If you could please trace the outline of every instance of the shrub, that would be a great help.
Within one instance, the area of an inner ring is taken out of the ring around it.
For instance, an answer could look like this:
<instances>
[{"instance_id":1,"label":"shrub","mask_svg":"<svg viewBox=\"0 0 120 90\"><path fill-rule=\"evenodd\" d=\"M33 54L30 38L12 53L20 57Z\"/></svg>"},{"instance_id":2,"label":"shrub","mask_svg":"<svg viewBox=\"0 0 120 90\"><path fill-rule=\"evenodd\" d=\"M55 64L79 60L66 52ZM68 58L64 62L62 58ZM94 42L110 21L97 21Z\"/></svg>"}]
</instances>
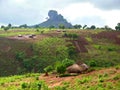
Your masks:
<instances>
[{"instance_id":1,"label":"shrub","mask_svg":"<svg viewBox=\"0 0 120 90\"><path fill-rule=\"evenodd\" d=\"M99 78L99 82L104 82L104 79L103 78Z\"/></svg>"},{"instance_id":2,"label":"shrub","mask_svg":"<svg viewBox=\"0 0 120 90\"><path fill-rule=\"evenodd\" d=\"M120 75L115 75L117 76L113 77L113 80L119 80L120 79Z\"/></svg>"},{"instance_id":3,"label":"shrub","mask_svg":"<svg viewBox=\"0 0 120 90\"><path fill-rule=\"evenodd\" d=\"M53 67L50 65L45 68L44 69L45 72L49 72L53 70Z\"/></svg>"},{"instance_id":4,"label":"shrub","mask_svg":"<svg viewBox=\"0 0 120 90\"><path fill-rule=\"evenodd\" d=\"M116 49L112 48L108 48L108 51L114 51Z\"/></svg>"},{"instance_id":5,"label":"shrub","mask_svg":"<svg viewBox=\"0 0 120 90\"><path fill-rule=\"evenodd\" d=\"M17 52L15 58L19 61L23 61L24 60L26 56L25 52Z\"/></svg>"},{"instance_id":6,"label":"shrub","mask_svg":"<svg viewBox=\"0 0 120 90\"><path fill-rule=\"evenodd\" d=\"M27 88L29 84L24 82L24 83L21 84L21 88L23 89Z\"/></svg>"},{"instance_id":7,"label":"shrub","mask_svg":"<svg viewBox=\"0 0 120 90\"><path fill-rule=\"evenodd\" d=\"M57 73L62 74L66 71L66 68L64 64L60 64L56 66L56 69Z\"/></svg>"},{"instance_id":8,"label":"shrub","mask_svg":"<svg viewBox=\"0 0 120 90\"><path fill-rule=\"evenodd\" d=\"M74 60L71 60L66 58L66 59L63 60L62 63L65 67L67 67L75 63Z\"/></svg>"},{"instance_id":9,"label":"shrub","mask_svg":"<svg viewBox=\"0 0 120 90\"><path fill-rule=\"evenodd\" d=\"M93 67L97 66L97 65L96 61L92 60L89 62L89 66Z\"/></svg>"}]
</instances>

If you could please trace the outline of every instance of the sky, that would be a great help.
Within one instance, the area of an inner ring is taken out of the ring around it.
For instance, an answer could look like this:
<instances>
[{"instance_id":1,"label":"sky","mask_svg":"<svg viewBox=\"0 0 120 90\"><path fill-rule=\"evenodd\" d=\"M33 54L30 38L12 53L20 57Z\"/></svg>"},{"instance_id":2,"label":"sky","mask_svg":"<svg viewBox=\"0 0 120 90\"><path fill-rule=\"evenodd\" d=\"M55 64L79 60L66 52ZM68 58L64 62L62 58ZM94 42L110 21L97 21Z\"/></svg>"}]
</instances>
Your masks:
<instances>
[{"instance_id":1,"label":"sky","mask_svg":"<svg viewBox=\"0 0 120 90\"><path fill-rule=\"evenodd\" d=\"M74 25L75 24L88 25L88 26L95 25L98 27L103 27L106 25L107 25L112 28L114 28L120 20L120 0L0 0L0 25L6 25L9 23L11 23L13 25L23 25L21 24L33 25L38 24L46 20L46 17L48 17L48 11L50 10L54 10L58 11L59 14L62 14L67 21Z\"/></svg>"}]
</instances>

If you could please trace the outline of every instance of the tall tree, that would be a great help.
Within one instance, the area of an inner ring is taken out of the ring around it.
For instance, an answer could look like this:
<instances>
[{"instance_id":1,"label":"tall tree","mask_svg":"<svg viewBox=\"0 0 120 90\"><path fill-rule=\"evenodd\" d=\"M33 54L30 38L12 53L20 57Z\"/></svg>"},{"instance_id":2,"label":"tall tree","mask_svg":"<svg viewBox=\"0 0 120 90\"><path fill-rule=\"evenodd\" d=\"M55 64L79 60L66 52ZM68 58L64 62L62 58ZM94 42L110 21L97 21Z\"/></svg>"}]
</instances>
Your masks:
<instances>
[{"instance_id":1,"label":"tall tree","mask_svg":"<svg viewBox=\"0 0 120 90\"><path fill-rule=\"evenodd\" d=\"M117 30L120 30L120 23L118 23L116 27L115 25L115 29Z\"/></svg>"},{"instance_id":2,"label":"tall tree","mask_svg":"<svg viewBox=\"0 0 120 90\"><path fill-rule=\"evenodd\" d=\"M13 25L9 23L8 26L8 28L11 28L12 26Z\"/></svg>"},{"instance_id":3,"label":"tall tree","mask_svg":"<svg viewBox=\"0 0 120 90\"><path fill-rule=\"evenodd\" d=\"M79 29L83 26L77 24L73 26L75 29Z\"/></svg>"},{"instance_id":4,"label":"tall tree","mask_svg":"<svg viewBox=\"0 0 120 90\"><path fill-rule=\"evenodd\" d=\"M92 29L93 29L93 30L97 28L95 27L97 26L93 25L89 28Z\"/></svg>"},{"instance_id":5,"label":"tall tree","mask_svg":"<svg viewBox=\"0 0 120 90\"><path fill-rule=\"evenodd\" d=\"M85 25L84 24L83 29L87 28L87 25Z\"/></svg>"}]
</instances>

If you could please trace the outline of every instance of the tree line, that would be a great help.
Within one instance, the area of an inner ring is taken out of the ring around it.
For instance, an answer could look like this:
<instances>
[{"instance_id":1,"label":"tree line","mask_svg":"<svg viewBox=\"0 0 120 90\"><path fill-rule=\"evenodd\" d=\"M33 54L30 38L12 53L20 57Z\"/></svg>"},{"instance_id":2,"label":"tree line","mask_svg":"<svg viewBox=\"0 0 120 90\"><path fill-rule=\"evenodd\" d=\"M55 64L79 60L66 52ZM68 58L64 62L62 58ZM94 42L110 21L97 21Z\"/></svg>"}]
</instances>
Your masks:
<instances>
[{"instance_id":1,"label":"tree line","mask_svg":"<svg viewBox=\"0 0 120 90\"><path fill-rule=\"evenodd\" d=\"M110 27L106 25L103 27L96 27L95 25L91 25L90 27L87 25L86 24L82 26L81 24L76 24L71 27L73 28L70 27L69 29L86 29L90 30L101 29L108 30L112 30L112 28L110 28ZM18 26L11 26L13 25L9 23L7 26L2 25L1 28L5 31L6 31L12 28L44 28L46 27L41 27L38 25L33 26L35 27L28 26L27 24L23 24ZM65 29L66 28L64 24L59 24L59 27L57 28L61 29ZM116 27L115 25L115 30L120 30L120 23L117 23ZM49 28L49 30L53 29L56 27L53 25L51 25L47 28Z\"/></svg>"}]
</instances>

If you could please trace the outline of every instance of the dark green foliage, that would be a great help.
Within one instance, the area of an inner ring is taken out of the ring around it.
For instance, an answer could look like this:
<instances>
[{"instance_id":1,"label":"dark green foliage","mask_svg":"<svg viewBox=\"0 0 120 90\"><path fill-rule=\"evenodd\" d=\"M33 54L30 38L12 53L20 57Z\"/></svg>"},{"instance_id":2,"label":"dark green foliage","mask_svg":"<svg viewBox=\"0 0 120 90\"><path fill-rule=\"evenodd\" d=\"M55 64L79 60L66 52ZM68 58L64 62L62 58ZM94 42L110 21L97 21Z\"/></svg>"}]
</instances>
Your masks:
<instances>
[{"instance_id":1,"label":"dark green foliage","mask_svg":"<svg viewBox=\"0 0 120 90\"><path fill-rule=\"evenodd\" d=\"M56 27L52 25L50 25L49 28L50 31L52 29Z\"/></svg>"},{"instance_id":2,"label":"dark green foliage","mask_svg":"<svg viewBox=\"0 0 120 90\"><path fill-rule=\"evenodd\" d=\"M76 49L71 43L68 47L68 52L71 59L76 59L77 55Z\"/></svg>"},{"instance_id":3,"label":"dark green foliage","mask_svg":"<svg viewBox=\"0 0 120 90\"><path fill-rule=\"evenodd\" d=\"M57 86L56 85L55 90L67 90L67 87L61 86Z\"/></svg>"},{"instance_id":4,"label":"dark green foliage","mask_svg":"<svg viewBox=\"0 0 120 90\"><path fill-rule=\"evenodd\" d=\"M118 23L116 27L115 25L115 29L117 30L120 30L120 23Z\"/></svg>"},{"instance_id":5,"label":"dark green foliage","mask_svg":"<svg viewBox=\"0 0 120 90\"><path fill-rule=\"evenodd\" d=\"M45 32L42 30L41 33L42 34Z\"/></svg>"},{"instance_id":6,"label":"dark green foliage","mask_svg":"<svg viewBox=\"0 0 120 90\"><path fill-rule=\"evenodd\" d=\"M21 84L21 88L24 89L28 87L28 83L25 83L25 82Z\"/></svg>"},{"instance_id":7,"label":"dark green foliage","mask_svg":"<svg viewBox=\"0 0 120 90\"><path fill-rule=\"evenodd\" d=\"M95 27L97 26L93 25L89 28L92 29L93 29L93 30L97 28Z\"/></svg>"},{"instance_id":8,"label":"dark green foliage","mask_svg":"<svg viewBox=\"0 0 120 90\"><path fill-rule=\"evenodd\" d=\"M36 82L26 83L25 82L21 84L21 88L25 90L49 90L48 87L44 82L45 81L34 81Z\"/></svg>"},{"instance_id":9,"label":"dark green foliage","mask_svg":"<svg viewBox=\"0 0 120 90\"><path fill-rule=\"evenodd\" d=\"M86 60L86 64L92 67L108 67L113 66L118 64L115 62L119 62L116 60L112 60L112 61L101 59L96 59L87 61Z\"/></svg>"},{"instance_id":10,"label":"dark green foliage","mask_svg":"<svg viewBox=\"0 0 120 90\"><path fill-rule=\"evenodd\" d=\"M24 25L20 25L19 28L27 28L28 27L27 24L22 24Z\"/></svg>"},{"instance_id":11,"label":"dark green foliage","mask_svg":"<svg viewBox=\"0 0 120 90\"><path fill-rule=\"evenodd\" d=\"M60 63L56 65L56 69L57 73L61 74L65 74L64 73L66 70L66 68L64 64Z\"/></svg>"},{"instance_id":12,"label":"dark green foliage","mask_svg":"<svg viewBox=\"0 0 120 90\"><path fill-rule=\"evenodd\" d=\"M4 29L5 26L1 25L3 26L0 27Z\"/></svg>"},{"instance_id":13,"label":"dark green foliage","mask_svg":"<svg viewBox=\"0 0 120 90\"><path fill-rule=\"evenodd\" d=\"M66 68L74 63L74 60L67 59L67 58L61 61L56 61L53 66L50 65L45 68L44 69L45 72L47 72L47 73L51 71L55 70L57 73L59 73L59 74L64 74L64 72L66 71ZM53 67L54 66L54 67Z\"/></svg>"},{"instance_id":14,"label":"dark green foliage","mask_svg":"<svg viewBox=\"0 0 120 90\"><path fill-rule=\"evenodd\" d=\"M62 24L60 24L59 27L61 29L65 29L65 26Z\"/></svg>"},{"instance_id":15,"label":"dark green foliage","mask_svg":"<svg viewBox=\"0 0 120 90\"><path fill-rule=\"evenodd\" d=\"M117 49L113 47L109 47L108 50L109 51L115 51Z\"/></svg>"},{"instance_id":16,"label":"dark green foliage","mask_svg":"<svg viewBox=\"0 0 120 90\"><path fill-rule=\"evenodd\" d=\"M75 29L79 29L83 26L77 24L73 26Z\"/></svg>"},{"instance_id":17,"label":"dark green foliage","mask_svg":"<svg viewBox=\"0 0 120 90\"><path fill-rule=\"evenodd\" d=\"M113 80L119 80L120 78L120 74L116 75L114 78L113 76Z\"/></svg>"},{"instance_id":18,"label":"dark green foliage","mask_svg":"<svg viewBox=\"0 0 120 90\"><path fill-rule=\"evenodd\" d=\"M39 32L39 29L37 27L36 31Z\"/></svg>"},{"instance_id":19,"label":"dark green foliage","mask_svg":"<svg viewBox=\"0 0 120 90\"><path fill-rule=\"evenodd\" d=\"M4 31L5 31L9 30L9 27L4 27Z\"/></svg>"},{"instance_id":20,"label":"dark green foliage","mask_svg":"<svg viewBox=\"0 0 120 90\"><path fill-rule=\"evenodd\" d=\"M16 60L21 61L23 61L24 60L26 56L25 52L16 52L16 57L15 55Z\"/></svg>"},{"instance_id":21,"label":"dark green foliage","mask_svg":"<svg viewBox=\"0 0 120 90\"><path fill-rule=\"evenodd\" d=\"M8 24L8 28L11 28L13 26L10 24Z\"/></svg>"},{"instance_id":22,"label":"dark green foliage","mask_svg":"<svg viewBox=\"0 0 120 90\"><path fill-rule=\"evenodd\" d=\"M75 61L73 60L67 59L67 58L63 60L62 63L65 67L67 67L75 63Z\"/></svg>"},{"instance_id":23,"label":"dark green foliage","mask_svg":"<svg viewBox=\"0 0 120 90\"><path fill-rule=\"evenodd\" d=\"M85 25L84 24L83 29L86 29L87 27L87 25Z\"/></svg>"},{"instance_id":24,"label":"dark green foliage","mask_svg":"<svg viewBox=\"0 0 120 90\"><path fill-rule=\"evenodd\" d=\"M74 40L75 39L79 38L77 37L79 36L75 33L65 33L64 36Z\"/></svg>"},{"instance_id":25,"label":"dark green foliage","mask_svg":"<svg viewBox=\"0 0 120 90\"><path fill-rule=\"evenodd\" d=\"M92 60L89 62L89 66L93 67L97 66L97 65L96 61Z\"/></svg>"},{"instance_id":26,"label":"dark green foliage","mask_svg":"<svg viewBox=\"0 0 120 90\"><path fill-rule=\"evenodd\" d=\"M53 70L53 67L50 65L45 68L44 69L45 72L49 72Z\"/></svg>"},{"instance_id":27,"label":"dark green foliage","mask_svg":"<svg viewBox=\"0 0 120 90\"><path fill-rule=\"evenodd\" d=\"M43 69L48 65L44 64L48 61L46 61L43 59L42 59L38 56L33 56L33 57L26 59L24 59L23 63L25 68L30 72L43 72Z\"/></svg>"},{"instance_id":28,"label":"dark green foliage","mask_svg":"<svg viewBox=\"0 0 120 90\"><path fill-rule=\"evenodd\" d=\"M68 58L68 49L66 45L64 40L63 39L55 38L47 38L39 42L37 42L34 46L33 44L33 48L36 54L40 56L42 57L40 58L42 58L47 61L46 62L47 65L51 63L52 64L57 60L63 60L64 58Z\"/></svg>"}]
</instances>

